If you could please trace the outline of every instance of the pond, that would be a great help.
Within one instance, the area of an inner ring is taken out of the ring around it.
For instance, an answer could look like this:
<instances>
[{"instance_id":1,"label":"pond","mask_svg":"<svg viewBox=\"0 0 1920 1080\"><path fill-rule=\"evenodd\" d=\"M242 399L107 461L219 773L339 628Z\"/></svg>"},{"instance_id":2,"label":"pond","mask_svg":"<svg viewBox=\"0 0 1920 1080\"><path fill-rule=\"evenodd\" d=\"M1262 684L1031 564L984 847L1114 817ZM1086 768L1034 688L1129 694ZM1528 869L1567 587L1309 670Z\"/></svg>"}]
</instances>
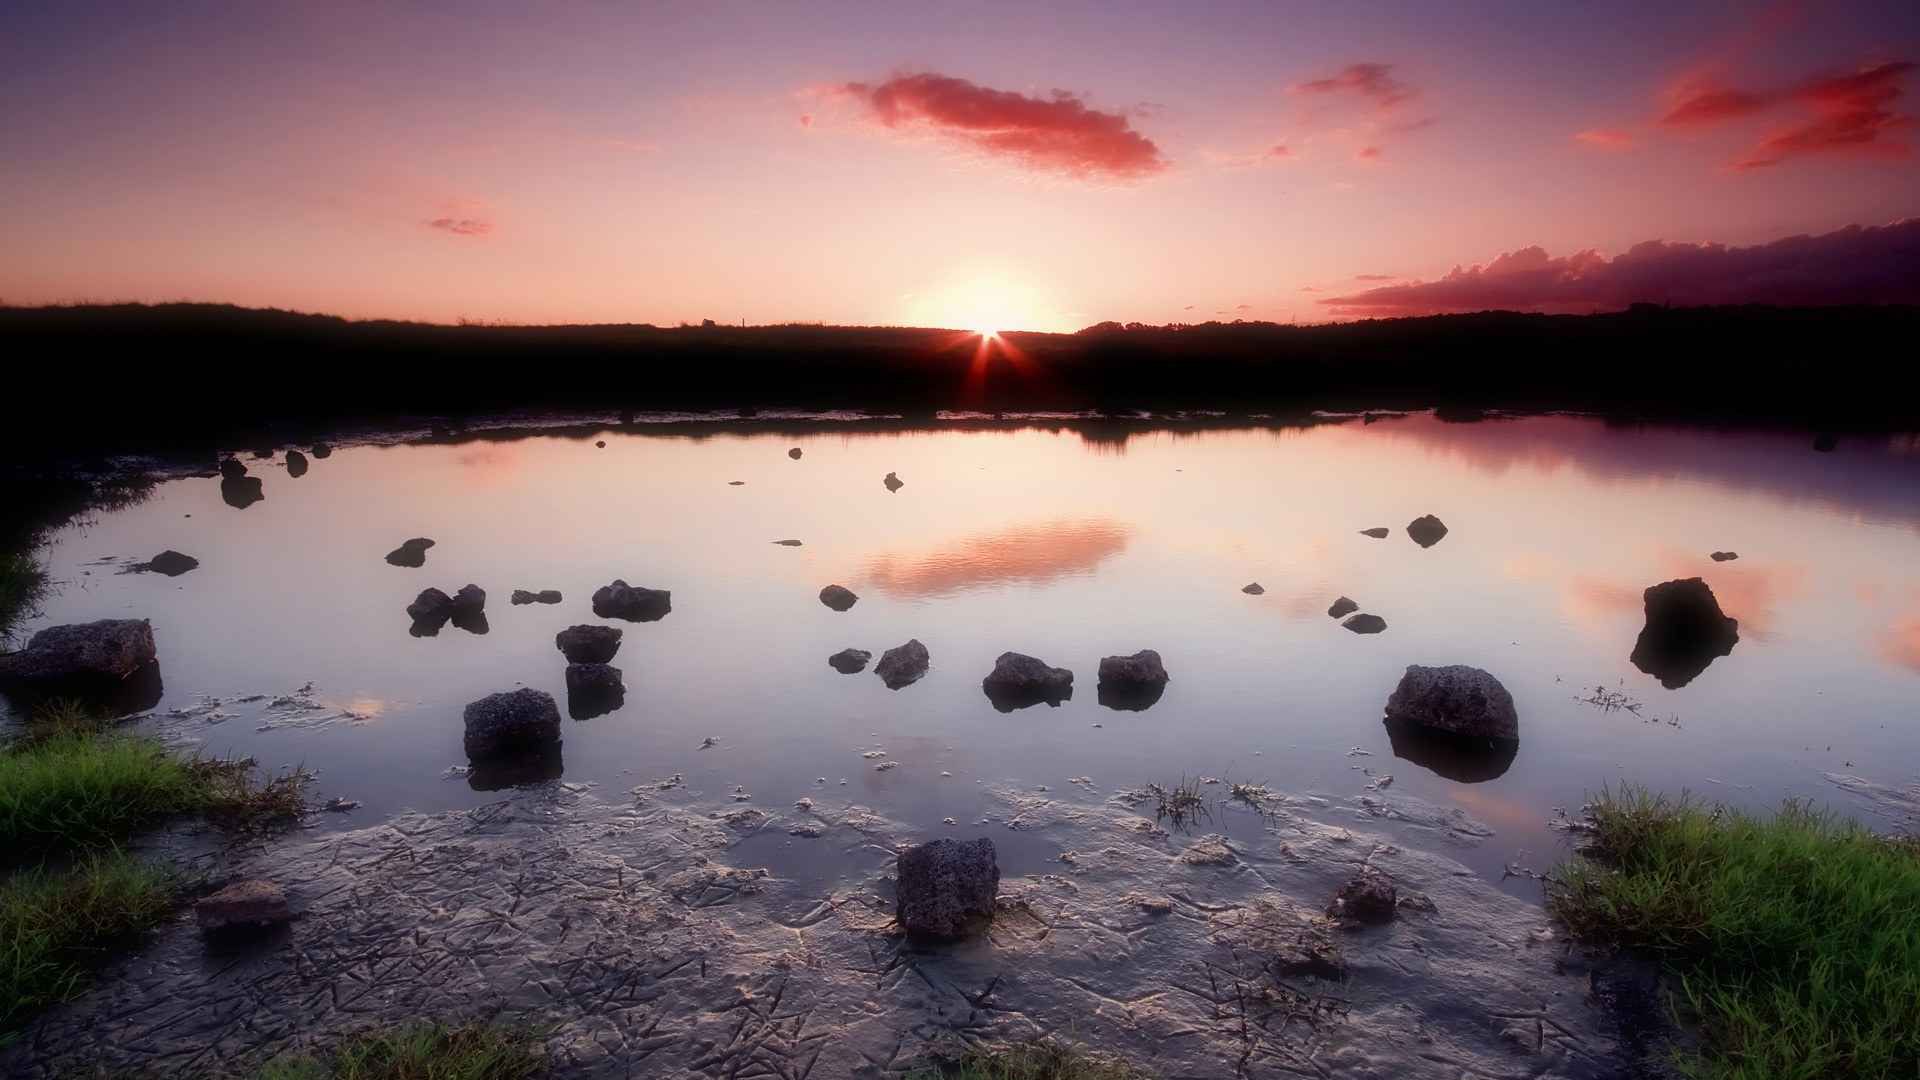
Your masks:
<instances>
[{"instance_id":1,"label":"pond","mask_svg":"<svg viewBox=\"0 0 1920 1080\"><path fill-rule=\"evenodd\" d=\"M995 817L986 789L1004 784L1090 800L1184 777L1217 802L1233 781L1344 800L1369 791L1433 804L1491 835L1452 854L1494 880L1510 865L1544 870L1562 853L1552 820L1599 786L1625 781L1763 808L1791 795L1863 814L1835 777L1903 786L1920 760L1920 444L1911 436L1850 437L1822 453L1809 435L1617 426L1568 415L1451 423L1422 413L1276 425L1108 428L1049 421L888 430L635 423L343 445L304 463L241 454L264 499L230 499L212 475L164 480L147 500L59 532L47 553L59 588L25 629L116 616L152 619L165 689L150 722L209 751L316 770L318 793L359 802L323 828L497 800L496 779L466 771L460 711L479 696L528 685L568 702L556 631L577 623L620 625L624 704L564 725L561 757L546 770L607 795L664 784L767 806L858 802L930 835L994 835L1007 874L1034 873L1057 856ZM1407 664L1466 664L1492 671L1514 695L1521 723L1518 753L1490 767L1398 758L1381 711ZM1702 577L1739 628L1733 650L1671 688L1631 662L1648 585ZM1074 671L1072 699L1001 712L980 683L1007 649ZM1103 707L1094 683L1100 658L1152 648L1172 679L1147 709ZM846 854L772 831L745 843L741 856L807 882L832 882ZM826 662L846 647L879 653L914 638L927 646L931 671L901 689ZM484 622L419 634L405 610L423 588L487 590ZM671 612L649 623L595 618L589 595L615 579L671 592ZM119 571L168 548L201 562L181 577ZM1342 595L1387 624L1377 634L1352 633L1326 611ZM417 568L384 557L412 536L436 541ZM1409 539L1407 524L1431 513L1448 529L1430 548ZM510 604L514 589L560 591L560 604ZM843 612L817 598L832 583L860 596Z\"/></svg>"}]
</instances>

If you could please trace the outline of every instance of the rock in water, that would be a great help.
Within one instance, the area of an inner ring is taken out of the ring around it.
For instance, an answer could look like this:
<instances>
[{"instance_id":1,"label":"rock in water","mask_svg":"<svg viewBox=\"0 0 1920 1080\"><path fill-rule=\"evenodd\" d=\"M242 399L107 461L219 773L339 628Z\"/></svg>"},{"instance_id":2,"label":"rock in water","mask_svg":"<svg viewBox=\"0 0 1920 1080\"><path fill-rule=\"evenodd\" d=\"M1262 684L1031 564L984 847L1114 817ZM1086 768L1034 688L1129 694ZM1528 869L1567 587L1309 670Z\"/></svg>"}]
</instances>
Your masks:
<instances>
[{"instance_id":1,"label":"rock in water","mask_svg":"<svg viewBox=\"0 0 1920 1080\"><path fill-rule=\"evenodd\" d=\"M1739 558L1737 552L1727 551L1716 551L1711 553L1710 557L1712 561L1719 562L1733 561Z\"/></svg>"},{"instance_id":2,"label":"rock in water","mask_svg":"<svg viewBox=\"0 0 1920 1080\"><path fill-rule=\"evenodd\" d=\"M257 477L241 475L222 479L220 486L222 501L236 509L244 509L264 499L263 482Z\"/></svg>"},{"instance_id":3,"label":"rock in water","mask_svg":"<svg viewBox=\"0 0 1920 1080\"><path fill-rule=\"evenodd\" d=\"M1340 625L1352 632L1360 634L1376 634L1384 631L1387 627L1387 623L1383 618L1373 614L1361 613L1352 616Z\"/></svg>"},{"instance_id":4,"label":"rock in water","mask_svg":"<svg viewBox=\"0 0 1920 1080\"><path fill-rule=\"evenodd\" d=\"M1328 909L1329 915L1355 923L1377 925L1392 921L1397 909L1397 889L1389 879L1377 872L1369 870L1360 873L1342 885L1335 895Z\"/></svg>"},{"instance_id":5,"label":"rock in water","mask_svg":"<svg viewBox=\"0 0 1920 1080\"><path fill-rule=\"evenodd\" d=\"M1408 535L1421 547L1430 548L1446 536L1449 530L1437 517L1430 514L1416 519L1407 526Z\"/></svg>"},{"instance_id":6,"label":"rock in water","mask_svg":"<svg viewBox=\"0 0 1920 1080\"><path fill-rule=\"evenodd\" d=\"M139 564L132 569L158 573L171 577L182 575L198 567L199 561L195 558L173 550L169 549L158 554L145 563Z\"/></svg>"},{"instance_id":7,"label":"rock in water","mask_svg":"<svg viewBox=\"0 0 1920 1080\"><path fill-rule=\"evenodd\" d=\"M293 917L284 891L275 883L263 880L246 880L232 884L195 902L195 918L202 930L212 932L265 927L286 922Z\"/></svg>"},{"instance_id":8,"label":"rock in water","mask_svg":"<svg viewBox=\"0 0 1920 1080\"><path fill-rule=\"evenodd\" d=\"M606 664L618 653L623 635L622 629L612 627L578 624L558 632L555 638L556 646L571 664Z\"/></svg>"},{"instance_id":9,"label":"rock in water","mask_svg":"<svg viewBox=\"0 0 1920 1080\"><path fill-rule=\"evenodd\" d=\"M885 651L873 669L889 689L898 689L911 684L925 675L930 661L929 653L925 646L916 639L910 639L907 643Z\"/></svg>"},{"instance_id":10,"label":"rock in water","mask_svg":"<svg viewBox=\"0 0 1920 1080\"><path fill-rule=\"evenodd\" d=\"M465 727L464 746L470 760L507 756L556 744L560 742L560 715L554 698L546 692L525 688L519 690L493 694L467 705L463 715Z\"/></svg>"},{"instance_id":11,"label":"rock in water","mask_svg":"<svg viewBox=\"0 0 1920 1080\"><path fill-rule=\"evenodd\" d=\"M418 568L424 565L426 550L436 545L432 539L421 537L406 540L397 548L386 555L386 561L392 565L410 568Z\"/></svg>"},{"instance_id":12,"label":"rock in water","mask_svg":"<svg viewBox=\"0 0 1920 1080\"><path fill-rule=\"evenodd\" d=\"M803 450L799 447L793 447L788 452L789 459L797 460L801 459L803 455Z\"/></svg>"},{"instance_id":13,"label":"rock in water","mask_svg":"<svg viewBox=\"0 0 1920 1080\"><path fill-rule=\"evenodd\" d=\"M889 472L883 480L884 486L891 492L896 492L905 484L897 476L894 472Z\"/></svg>"},{"instance_id":14,"label":"rock in water","mask_svg":"<svg viewBox=\"0 0 1920 1080\"><path fill-rule=\"evenodd\" d=\"M332 450L329 444L323 443L315 443L311 449L313 457L317 459L325 459L330 457Z\"/></svg>"},{"instance_id":15,"label":"rock in water","mask_svg":"<svg viewBox=\"0 0 1920 1080\"><path fill-rule=\"evenodd\" d=\"M107 690L129 680L156 662L156 646L151 624L145 619L123 619L47 627L32 636L23 650L9 654L0 654L0 684L36 695L70 689L89 697L95 690Z\"/></svg>"},{"instance_id":16,"label":"rock in water","mask_svg":"<svg viewBox=\"0 0 1920 1080\"><path fill-rule=\"evenodd\" d=\"M241 478L247 475L247 466L236 457L229 457L219 460L219 473L224 480L233 480Z\"/></svg>"},{"instance_id":17,"label":"rock in water","mask_svg":"<svg viewBox=\"0 0 1920 1080\"><path fill-rule=\"evenodd\" d=\"M1666 689L1680 689L1706 669L1714 659L1729 655L1738 640L1737 621L1723 613L1708 585L1698 577L1667 582L1647 588L1643 594L1645 623L1629 659L1638 669L1659 679Z\"/></svg>"},{"instance_id":18,"label":"rock in water","mask_svg":"<svg viewBox=\"0 0 1920 1080\"><path fill-rule=\"evenodd\" d=\"M1109 656L1101 659L1098 671L1097 700L1101 705L1118 710L1142 711L1159 701L1169 679L1159 654L1147 648L1129 656Z\"/></svg>"},{"instance_id":19,"label":"rock in water","mask_svg":"<svg viewBox=\"0 0 1920 1080\"><path fill-rule=\"evenodd\" d=\"M1359 531L1361 535L1376 539L1383 539L1390 535L1390 530L1386 527L1373 527Z\"/></svg>"},{"instance_id":20,"label":"rock in water","mask_svg":"<svg viewBox=\"0 0 1920 1080\"><path fill-rule=\"evenodd\" d=\"M772 542L774 545L781 546L798 547L803 546L803 542L798 539L783 539Z\"/></svg>"},{"instance_id":21,"label":"rock in water","mask_svg":"<svg viewBox=\"0 0 1920 1080\"><path fill-rule=\"evenodd\" d=\"M1265 591L1263 587L1259 583L1255 582L1243 587L1241 591L1249 595L1263 595Z\"/></svg>"},{"instance_id":22,"label":"rock in water","mask_svg":"<svg viewBox=\"0 0 1920 1080\"><path fill-rule=\"evenodd\" d=\"M567 667L565 675L569 716L576 720L590 719L619 709L624 703L624 686L621 670L607 663L572 663Z\"/></svg>"},{"instance_id":23,"label":"rock in water","mask_svg":"<svg viewBox=\"0 0 1920 1080\"><path fill-rule=\"evenodd\" d=\"M855 674L865 669L872 656L871 651L849 648L834 654L828 658L829 665L842 674Z\"/></svg>"},{"instance_id":24,"label":"rock in water","mask_svg":"<svg viewBox=\"0 0 1920 1080\"><path fill-rule=\"evenodd\" d=\"M1057 706L1072 696L1073 673L1068 669L1051 667L1035 657L1008 651L1001 654L996 660L994 669L983 679L982 689L998 711L1007 712L1044 701L1050 706Z\"/></svg>"},{"instance_id":25,"label":"rock in water","mask_svg":"<svg viewBox=\"0 0 1920 1080\"><path fill-rule=\"evenodd\" d=\"M1358 603L1342 595L1327 610L1327 616L1337 619L1341 618L1358 610Z\"/></svg>"},{"instance_id":26,"label":"rock in water","mask_svg":"<svg viewBox=\"0 0 1920 1080\"><path fill-rule=\"evenodd\" d=\"M858 601L858 596L848 589L837 584L832 584L820 590L819 599L824 605L837 612L843 612L851 608Z\"/></svg>"},{"instance_id":27,"label":"rock in water","mask_svg":"<svg viewBox=\"0 0 1920 1080\"><path fill-rule=\"evenodd\" d=\"M616 580L598 590L592 595L592 609L597 616L643 622L658 621L671 611L671 591L630 586L623 580Z\"/></svg>"},{"instance_id":28,"label":"rock in water","mask_svg":"<svg viewBox=\"0 0 1920 1080\"><path fill-rule=\"evenodd\" d=\"M911 936L942 940L958 939L985 927L993 918L1000 876L993 842L985 837L968 842L945 838L913 847L898 856L896 867L896 917L901 927Z\"/></svg>"},{"instance_id":29,"label":"rock in water","mask_svg":"<svg viewBox=\"0 0 1920 1080\"><path fill-rule=\"evenodd\" d=\"M297 450L289 450L286 455L286 468L290 477L297 478L302 476L308 471L309 463L305 455Z\"/></svg>"},{"instance_id":30,"label":"rock in water","mask_svg":"<svg viewBox=\"0 0 1920 1080\"><path fill-rule=\"evenodd\" d=\"M1386 704L1385 713L1388 723L1403 723L1473 739L1518 740L1517 713L1511 694L1494 676L1482 670L1464 665L1437 667L1410 665Z\"/></svg>"},{"instance_id":31,"label":"rock in water","mask_svg":"<svg viewBox=\"0 0 1920 1080\"><path fill-rule=\"evenodd\" d=\"M475 612L484 608L486 597L485 591L477 585L471 583L459 588L450 601L456 614L463 611Z\"/></svg>"},{"instance_id":32,"label":"rock in water","mask_svg":"<svg viewBox=\"0 0 1920 1080\"><path fill-rule=\"evenodd\" d=\"M421 591L413 602L407 606L406 611L417 627L431 626L431 630L424 634L416 633L416 636L430 636L453 615L454 607L452 598L437 588L430 587Z\"/></svg>"},{"instance_id":33,"label":"rock in water","mask_svg":"<svg viewBox=\"0 0 1920 1080\"><path fill-rule=\"evenodd\" d=\"M515 588L510 595L510 603L514 605L543 604L556 604L561 603L563 598L561 592L557 590L543 590L535 592Z\"/></svg>"}]
</instances>

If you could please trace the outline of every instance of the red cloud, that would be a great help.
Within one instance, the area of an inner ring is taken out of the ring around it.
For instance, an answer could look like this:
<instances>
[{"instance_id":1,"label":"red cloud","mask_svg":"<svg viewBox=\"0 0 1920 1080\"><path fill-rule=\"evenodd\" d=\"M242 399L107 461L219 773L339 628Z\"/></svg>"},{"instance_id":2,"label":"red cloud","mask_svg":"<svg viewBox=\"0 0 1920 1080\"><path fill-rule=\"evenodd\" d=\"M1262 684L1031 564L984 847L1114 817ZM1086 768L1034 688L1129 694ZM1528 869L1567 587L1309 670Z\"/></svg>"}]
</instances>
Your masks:
<instances>
[{"instance_id":1,"label":"red cloud","mask_svg":"<svg viewBox=\"0 0 1920 1080\"><path fill-rule=\"evenodd\" d=\"M1335 75L1300 83L1294 87L1296 92L1321 94L1328 93L1353 92L1373 100L1380 109L1388 109L1416 96L1417 91L1390 76L1391 65L1369 62L1351 64Z\"/></svg>"},{"instance_id":2,"label":"red cloud","mask_svg":"<svg viewBox=\"0 0 1920 1080\"><path fill-rule=\"evenodd\" d=\"M1376 160L1382 157L1383 150L1377 146L1367 146L1357 152L1356 157L1361 160Z\"/></svg>"},{"instance_id":3,"label":"red cloud","mask_svg":"<svg viewBox=\"0 0 1920 1080\"><path fill-rule=\"evenodd\" d=\"M1690 305L1745 303L1810 304L1863 303L1920 303L1920 217L1884 226L1853 226L1818 236L1796 236L1753 247L1647 241L1612 259L1590 250L1555 259L1537 246L1506 253L1483 266L1457 267L1438 280L1380 287L1319 301L1348 316L1385 317L1496 309L1555 312L1617 310L1642 301Z\"/></svg>"},{"instance_id":4,"label":"red cloud","mask_svg":"<svg viewBox=\"0 0 1920 1080\"><path fill-rule=\"evenodd\" d=\"M1605 150L1617 150L1629 148L1633 141L1632 136L1626 132L1610 129L1589 129L1575 134L1572 138L1586 145Z\"/></svg>"},{"instance_id":5,"label":"red cloud","mask_svg":"<svg viewBox=\"0 0 1920 1080\"><path fill-rule=\"evenodd\" d=\"M1356 274L1353 280L1360 281L1374 282L1395 280L1398 275L1371 273Z\"/></svg>"},{"instance_id":6,"label":"red cloud","mask_svg":"<svg viewBox=\"0 0 1920 1080\"><path fill-rule=\"evenodd\" d=\"M800 114L798 119L799 125L804 128L810 128L813 124L814 120L814 116L810 113Z\"/></svg>"},{"instance_id":7,"label":"red cloud","mask_svg":"<svg viewBox=\"0 0 1920 1080\"><path fill-rule=\"evenodd\" d=\"M449 232L456 235L477 237L486 235L492 231L494 225L488 220L471 218L440 217L425 222L428 227Z\"/></svg>"},{"instance_id":8,"label":"red cloud","mask_svg":"<svg viewBox=\"0 0 1920 1080\"><path fill-rule=\"evenodd\" d=\"M1745 170L1774 165L1793 157L1834 152L1867 152L1902 158L1911 152L1910 145L1894 140L1898 133L1917 126L1914 117L1893 111L1893 103L1902 96L1904 79L1919 66L1910 61L1890 61L1842 75L1813 77L1788 88L1748 91L1700 83L1685 84L1660 122L1672 127L1703 126L1782 109L1797 108L1812 115L1774 131L1734 165Z\"/></svg>"},{"instance_id":9,"label":"red cloud","mask_svg":"<svg viewBox=\"0 0 1920 1080\"><path fill-rule=\"evenodd\" d=\"M1057 89L1046 99L978 86L968 80L929 73L898 76L880 84L848 83L838 89L864 103L878 122L891 129L922 128L988 154L1011 159L1028 168L1078 178L1101 176L1133 180L1161 172L1169 165L1153 142L1132 128L1126 115L1089 109L1075 94Z\"/></svg>"}]
</instances>

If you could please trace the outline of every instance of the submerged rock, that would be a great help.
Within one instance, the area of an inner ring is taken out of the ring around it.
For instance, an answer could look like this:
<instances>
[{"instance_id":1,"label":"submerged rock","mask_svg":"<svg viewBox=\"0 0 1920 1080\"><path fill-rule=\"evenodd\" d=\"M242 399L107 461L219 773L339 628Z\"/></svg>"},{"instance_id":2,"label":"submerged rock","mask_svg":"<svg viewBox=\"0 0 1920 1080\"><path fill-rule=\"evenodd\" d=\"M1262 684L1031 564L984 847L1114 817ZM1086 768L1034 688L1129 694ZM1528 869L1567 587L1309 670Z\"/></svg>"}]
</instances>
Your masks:
<instances>
[{"instance_id":1,"label":"submerged rock","mask_svg":"<svg viewBox=\"0 0 1920 1080\"><path fill-rule=\"evenodd\" d=\"M1428 514L1414 520L1407 527L1408 535L1421 547L1430 548L1446 536L1449 530L1437 517Z\"/></svg>"},{"instance_id":2,"label":"submerged rock","mask_svg":"<svg viewBox=\"0 0 1920 1080\"><path fill-rule=\"evenodd\" d=\"M406 540L397 548L386 555L385 560L391 565L410 568L418 568L424 566L426 550L435 546L435 541L428 538L419 537Z\"/></svg>"},{"instance_id":3,"label":"submerged rock","mask_svg":"<svg viewBox=\"0 0 1920 1080\"><path fill-rule=\"evenodd\" d=\"M285 460L287 471L290 477L297 478L302 476L308 471L309 465L306 456L297 450L288 450Z\"/></svg>"},{"instance_id":4,"label":"submerged rock","mask_svg":"<svg viewBox=\"0 0 1920 1080\"><path fill-rule=\"evenodd\" d=\"M612 660L618 651L624 632L618 628L585 624L578 624L557 632L554 645L563 653L570 664L604 664Z\"/></svg>"},{"instance_id":5,"label":"submerged rock","mask_svg":"<svg viewBox=\"0 0 1920 1080\"><path fill-rule=\"evenodd\" d=\"M1374 634L1382 632L1387 628L1387 623L1382 617L1367 613L1355 614L1343 622L1342 626L1352 632L1360 634Z\"/></svg>"},{"instance_id":6,"label":"submerged rock","mask_svg":"<svg viewBox=\"0 0 1920 1080\"><path fill-rule=\"evenodd\" d=\"M1338 889L1328 908L1329 915L1354 923L1377 925L1392 921L1397 909L1397 890L1393 883L1383 875L1369 870L1356 875Z\"/></svg>"},{"instance_id":7,"label":"submerged rock","mask_svg":"<svg viewBox=\"0 0 1920 1080\"><path fill-rule=\"evenodd\" d=\"M1409 665L1385 706L1385 719L1474 739L1518 740L1517 713L1511 695L1498 679L1483 670L1463 665L1436 667Z\"/></svg>"},{"instance_id":8,"label":"submerged rock","mask_svg":"<svg viewBox=\"0 0 1920 1080\"><path fill-rule=\"evenodd\" d=\"M145 619L117 619L48 627L34 634L22 651L0 655L0 686L27 692L30 696L71 690L84 697L110 691L156 663L156 646L151 624Z\"/></svg>"},{"instance_id":9,"label":"submerged rock","mask_svg":"<svg viewBox=\"0 0 1920 1080\"><path fill-rule=\"evenodd\" d=\"M1263 595L1265 591L1263 586L1257 582L1253 582L1243 587L1241 591L1249 595Z\"/></svg>"},{"instance_id":10,"label":"submerged rock","mask_svg":"<svg viewBox=\"0 0 1920 1080\"><path fill-rule=\"evenodd\" d=\"M519 589L514 589L510 595L510 604L515 605L540 604L559 604L563 601L562 593L557 590L543 590L536 592Z\"/></svg>"},{"instance_id":11,"label":"submerged rock","mask_svg":"<svg viewBox=\"0 0 1920 1080\"><path fill-rule=\"evenodd\" d=\"M1739 557L1736 552L1728 551L1716 551L1711 553L1710 558L1715 562L1723 562L1737 560Z\"/></svg>"},{"instance_id":12,"label":"submerged rock","mask_svg":"<svg viewBox=\"0 0 1920 1080\"><path fill-rule=\"evenodd\" d=\"M982 688L997 710L1007 712L1044 701L1050 706L1057 706L1072 696L1073 673L1068 669L1052 667L1035 657L1008 651L999 655L991 672L983 679Z\"/></svg>"},{"instance_id":13,"label":"submerged rock","mask_svg":"<svg viewBox=\"0 0 1920 1080\"><path fill-rule=\"evenodd\" d=\"M569 716L575 720L590 719L619 709L624 703L624 685L621 669L603 663L570 663L565 672Z\"/></svg>"},{"instance_id":14,"label":"submerged rock","mask_svg":"<svg viewBox=\"0 0 1920 1080\"><path fill-rule=\"evenodd\" d=\"M236 882L196 901L194 907L196 921L203 931L215 932L267 927L289 921L293 916L283 889L273 882L255 879Z\"/></svg>"},{"instance_id":15,"label":"submerged rock","mask_svg":"<svg viewBox=\"0 0 1920 1080\"><path fill-rule=\"evenodd\" d=\"M927 672L931 657L925 646L916 639L911 639L906 643L885 651L873 669L888 688L896 690L919 680Z\"/></svg>"},{"instance_id":16,"label":"submerged rock","mask_svg":"<svg viewBox=\"0 0 1920 1080\"><path fill-rule=\"evenodd\" d=\"M888 472L883 480L884 486L891 492L897 492L900 488L904 486L904 482L900 480L894 472Z\"/></svg>"},{"instance_id":17,"label":"submerged rock","mask_svg":"<svg viewBox=\"0 0 1920 1080\"><path fill-rule=\"evenodd\" d=\"M968 842L944 838L910 848L896 858L896 917L901 928L911 936L943 940L957 939L984 928L993 918L1000 877L993 842L985 837Z\"/></svg>"},{"instance_id":18,"label":"submerged rock","mask_svg":"<svg viewBox=\"0 0 1920 1080\"><path fill-rule=\"evenodd\" d=\"M618 618L630 621L647 622L659 620L671 611L671 591L630 586L623 580L618 579L596 591L592 596L592 611L601 618Z\"/></svg>"},{"instance_id":19,"label":"submerged rock","mask_svg":"<svg viewBox=\"0 0 1920 1080\"><path fill-rule=\"evenodd\" d=\"M819 598L824 605L837 612L843 612L851 608L860 598L850 590L838 584L831 584L820 591Z\"/></svg>"},{"instance_id":20,"label":"submerged rock","mask_svg":"<svg viewBox=\"0 0 1920 1080\"><path fill-rule=\"evenodd\" d=\"M467 705L463 713L465 752L473 760L505 756L560 743L560 715L554 698L548 693L530 688L493 694Z\"/></svg>"},{"instance_id":21,"label":"submerged rock","mask_svg":"<svg viewBox=\"0 0 1920 1080\"><path fill-rule=\"evenodd\" d=\"M1736 620L1724 614L1709 586L1698 577L1667 582L1647 588L1643 595L1645 623L1629 659L1638 669L1659 679L1666 689L1677 689L1688 684L1716 659L1729 654L1739 639Z\"/></svg>"},{"instance_id":22,"label":"submerged rock","mask_svg":"<svg viewBox=\"0 0 1920 1080\"><path fill-rule=\"evenodd\" d=\"M1383 539L1390 535L1390 529L1386 527L1373 527L1365 529L1359 531L1361 535L1376 539Z\"/></svg>"},{"instance_id":23,"label":"submerged rock","mask_svg":"<svg viewBox=\"0 0 1920 1080\"><path fill-rule=\"evenodd\" d=\"M1341 618L1358 610L1359 605L1349 598L1341 595L1327 610L1327 616L1337 619Z\"/></svg>"},{"instance_id":24,"label":"submerged rock","mask_svg":"<svg viewBox=\"0 0 1920 1080\"><path fill-rule=\"evenodd\" d=\"M849 648L834 654L828 658L829 665L842 674L854 674L864 670L872 656L871 651Z\"/></svg>"},{"instance_id":25,"label":"submerged rock","mask_svg":"<svg viewBox=\"0 0 1920 1080\"><path fill-rule=\"evenodd\" d=\"M150 572L159 573L170 577L179 576L191 571L199 566L199 560L168 548L144 563L137 564L129 569L138 572Z\"/></svg>"}]
</instances>

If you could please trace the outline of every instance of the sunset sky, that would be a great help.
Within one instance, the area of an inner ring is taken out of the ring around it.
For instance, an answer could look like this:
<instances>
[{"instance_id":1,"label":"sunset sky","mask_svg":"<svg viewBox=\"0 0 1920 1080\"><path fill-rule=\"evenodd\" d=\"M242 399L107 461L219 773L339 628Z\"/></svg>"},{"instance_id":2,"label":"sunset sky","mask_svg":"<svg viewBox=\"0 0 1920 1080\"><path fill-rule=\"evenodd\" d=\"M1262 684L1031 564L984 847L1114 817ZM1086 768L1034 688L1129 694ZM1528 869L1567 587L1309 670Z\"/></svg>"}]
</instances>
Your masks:
<instances>
[{"instance_id":1,"label":"sunset sky","mask_svg":"<svg viewBox=\"0 0 1920 1080\"><path fill-rule=\"evenodd\" d=\"M1577 311L1641 300L1913 298L1920 241L1920 218L1920 3L1849 4L1608 3L1354 4L271 4L7 4L0 21L0 302L195 299L435 321L815 321L1069 330L1103 320L1326 319L1498 306ZM1754 253L1635 244L1761 246L1801 234L1818 238Z\"/></svg>"}]
</instances>

